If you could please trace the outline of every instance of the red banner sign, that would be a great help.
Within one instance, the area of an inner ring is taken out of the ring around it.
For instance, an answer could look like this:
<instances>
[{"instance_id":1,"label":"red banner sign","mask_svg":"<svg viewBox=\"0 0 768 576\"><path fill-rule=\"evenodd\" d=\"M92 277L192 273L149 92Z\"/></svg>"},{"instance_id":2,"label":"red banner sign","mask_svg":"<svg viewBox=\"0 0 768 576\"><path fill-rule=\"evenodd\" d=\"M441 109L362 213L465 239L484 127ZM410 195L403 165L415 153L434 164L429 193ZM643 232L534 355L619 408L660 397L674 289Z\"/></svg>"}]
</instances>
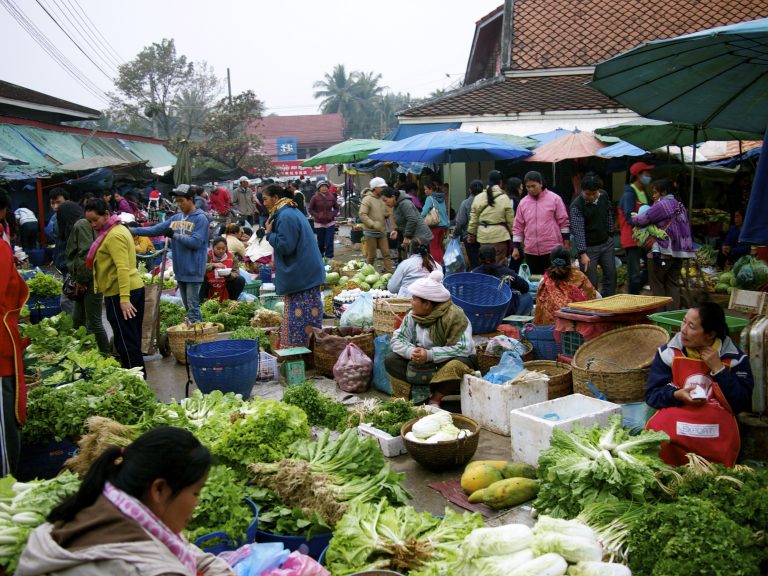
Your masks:
<instances>
[{"instance_id":1,"label":"red banner sign","mask_svg":"<svg viewBox=\"0 0 768 576\"><path fill-rule=\"evenodd\" d=\"M273 161L273 165L278 169L280 173L279 175L284 177L301 178L322 176L326 175L327 168L326 165L322 165L311 167L302 167L301 164L302 160L293 160L291 161Z\"/></svg>"}]
</instances>

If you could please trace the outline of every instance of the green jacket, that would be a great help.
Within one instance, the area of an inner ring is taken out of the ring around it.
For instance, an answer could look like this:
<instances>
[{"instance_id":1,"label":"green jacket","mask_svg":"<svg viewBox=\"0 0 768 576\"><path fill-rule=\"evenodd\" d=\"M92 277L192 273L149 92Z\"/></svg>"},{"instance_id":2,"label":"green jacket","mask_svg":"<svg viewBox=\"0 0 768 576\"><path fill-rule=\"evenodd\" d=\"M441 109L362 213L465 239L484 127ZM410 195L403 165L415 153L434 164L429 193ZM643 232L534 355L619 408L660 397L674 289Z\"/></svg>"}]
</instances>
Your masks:
<instances>
[{"instance_id":1,"label":"green jacket","mask_svg":"<svg viewBox=\"0 0 768 576\"><path fill-rule=\"evenodd\" d=\"M67 241L66 252L67 269L75 281L86 286L93 280L93 275L92 270L86 269L86 258L89 250L96 237L95 233L90 224L84 217L76 222L70 235Z\"/></svg>"},{"instance_id":2,"label":"green jacket","mask_svg":"<svg viewBox=\"0 0 768 576\"><path fill-rule=\"evenodd\" d=\"M494 206L488 206L487 192L478 193L473 200L470 211L469 223L467 227L467 233L475 236L478 243L483 244L490 244L509 241L514 221L514 212L511 201L505 192L495 185L493 188Z\"/></svg>"}]
</instances>

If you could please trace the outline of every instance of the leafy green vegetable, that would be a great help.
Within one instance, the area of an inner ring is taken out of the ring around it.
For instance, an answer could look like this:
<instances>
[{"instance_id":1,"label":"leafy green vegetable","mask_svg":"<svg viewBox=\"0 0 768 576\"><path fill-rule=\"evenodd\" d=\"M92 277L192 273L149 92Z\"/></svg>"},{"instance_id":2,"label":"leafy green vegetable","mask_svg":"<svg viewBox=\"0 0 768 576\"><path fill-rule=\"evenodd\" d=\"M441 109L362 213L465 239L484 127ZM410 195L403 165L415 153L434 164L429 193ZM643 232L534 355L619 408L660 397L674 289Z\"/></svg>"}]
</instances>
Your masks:
<instances>
[{"instance_id":1,"label":"leafy green vegetable","mask_svg":"<svg viewBox=\"0 0 768 576\"><path fill-rule=\"evenodd\" d=\"M472 530L483 526L481 515L467 513L459 514L446 507L444 519L436 518L427 512L419 513L409 506L395 507L382 500L377 503L354 502L337 525L326 556L327 567L335 576L343 576L368 570L394 570L416 576L447 574L449 566L459 558L461 543Z\"/></svg>"},{"instance_id":2,"label":"leafy green vegetable","mask_svg":"<svg viewBox=\"0 0 768 576\"><path fill-rule=\"evenodd\" d=\"M283 393L283 402L301 408L306 414L310 425L341 431L346 427L348 412L344 404L319 391L312 381L308 380L298 385L288 386Z\"/></svg>"},{"instance_id":3,"label":"leafy green vegetable","mask_svg":"<svg viewBox=\"0 0 768 576\"><path fill-rule=\"evenodd\" d=\"M224 324L225 331L231 331L243 326L250 326L250 321L259 306L258 302L231 301L227 300L219 303L216 299L206 301L201 306L201 313L204 321Z\"/></svg>"},{"instance_id":4,"label":"leafy green vegetable","mask_svg":"<svg viewBox=\"0 0 768 576\"><path fill-rule=\"evenodd\" d=\"M179 324L184 321L186 314L184 307L171 302L161 300L159 312L160 316L160 334L165 334L168 328Z\"/></svg>"},{"instance_id":5,"label":"leafy green vegetable","mask_svg":"<svg viewBox=\"0 0 768 576\"><path fill-rule=\"evenodd\" d=\"M31 295L41 297L53 297L61 295L63 284L51 275L43 273L38 273L27 281L27 283Z\"/></svg>"},{"instance_id":6,"label":"leafy green vegetable","mask_svg":"<svg viewBox=\"0 0 768 576\"><path fill-rule=\"evenodd\" d=\"M630 552L629 564L633 574L655 576L706 576L717 575L740 576L757 576L761 574L760 563L760 551L751 530L736 523L709 501L698 498L682 497L672 503L646 507L646 511L631 527L628 543Z\"/></svg>"},{"instance_id":7,"label":"leafy green vegetable","mask_svg":"<svg viewBox=\"0 0 768 576\"><path fill-rule=\"evenodd\" d=\"M229 337L231 339L258 339L260 348L269 353L272 352L271 343L267 334L263 329L255 327L248 325L250 326L241 326L232 331Z\"/></svg>"},{"instance_id":8,"label":"leafy green vegetable","mask_svg":"<svg viewBox=\"0 0 768 576\"><path fill-rule=\"evenodd\" d=\"M262 487L248 486L248 496L259 506L259 529L268 533L282 535L302 535L309 539L319 534L326 534L332 531L333 527L327 524L317 511L307 514L299 508L292 508L283 504L278 495L270 489Z\"/></svg>"},{"instance_id":9,"label":"leafy green vegetable","mask_svg":"<svg viewBox=\"0 0 768 576\"><path fill-rule=\"evenodd\" d=\"M375 403L371 409L353 410L352 417L352 424L367 423L393 436L399 436L400 430L405 423L415 418L423 416L427 413L423 406L415 407L411 401L403 399L394 399L379 403Z\"/></svg>"},{"instance_id":10,"label":"leafy green vegetable","mask_svg":"<svg viewBox=\"0 0 768 576\"><path fill-rule=\"evenodd\" d=\"M554 429L549 448L542 452L538 461L538 476L541 482L539 493L534 505L540 512L556 517L573 518L579 514L585 506L597 502L616 502L623 499L644 502L656 484L655 472L668 469L658 456L661 443L669 438L664 432L644 431L636 436L630 436L628 430L621 428L621 415L611 417L609 428L605 429L596 426L591 429L575 426L573 432L566 432L559 428Z\"/></svg>"},{"instance_id":11,"label":"leafy green vegetable","mask_svg":"<svg viewBox=\"0 0 768 576\"><path fill-rule=\"evenodd\" d=\"M31 343L25 351L24 362L27 371L52 367L60 367L63 360L72 354L96 349L97 345L94 336L87 333L84 326L74 330L71 315L62 313L50 318L45 318L36 324L28 324L20 327L21 336L30 337Z\"/></svg>"}]
</instances>

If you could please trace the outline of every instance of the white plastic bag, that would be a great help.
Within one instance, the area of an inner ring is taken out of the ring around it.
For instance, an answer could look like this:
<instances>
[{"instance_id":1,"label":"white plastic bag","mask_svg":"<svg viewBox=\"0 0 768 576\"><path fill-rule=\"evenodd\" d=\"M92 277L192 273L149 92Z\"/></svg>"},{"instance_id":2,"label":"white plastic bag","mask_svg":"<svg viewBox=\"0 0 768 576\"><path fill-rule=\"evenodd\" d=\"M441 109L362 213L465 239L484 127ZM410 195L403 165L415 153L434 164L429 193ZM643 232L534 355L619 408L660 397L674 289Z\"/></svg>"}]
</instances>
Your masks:
<instances>
[{"instance_id":1,"label":"white plastic bag","mask_svg":"<svg viewBox=\"0 0 768 576\"><path fill-rule=\"evenodd\" d=\"M364 293L345 310L340 319L340 326L352 326L364 329L373 327L373 296L369 293Z\"/></svg>"}]
</instances>

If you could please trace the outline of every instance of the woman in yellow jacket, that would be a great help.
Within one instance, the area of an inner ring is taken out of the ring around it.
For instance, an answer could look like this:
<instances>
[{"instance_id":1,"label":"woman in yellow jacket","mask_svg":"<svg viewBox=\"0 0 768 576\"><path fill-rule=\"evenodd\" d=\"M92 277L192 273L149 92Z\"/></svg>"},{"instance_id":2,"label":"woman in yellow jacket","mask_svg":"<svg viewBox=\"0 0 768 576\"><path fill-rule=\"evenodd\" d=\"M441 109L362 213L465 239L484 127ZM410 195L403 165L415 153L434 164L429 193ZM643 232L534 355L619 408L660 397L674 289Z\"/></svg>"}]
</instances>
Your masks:
<instances>
[{"instance_id":1,"label":"woman in yellow jacket","mask_svg":"<svg viewBox=\"0 0 768 576\"><path fill-rule=\"evenodd\" d=\"M467 229L467 243L477 242L481 245L492 245L496 251L496 262L500 264L506 264L509 253L509 246L514 219L514 212L511 200L500 186L503 178L501 172L493 170L488 174L489 184L485 193L478 193L472 203L469 222Z\"/></svg>"},{"instance_id":2,"label":"woman in yellow jacket","mask_svg":"<svg viewBox=\"0 0 768 576\"><path fill-rule=\"evenodd\" d=\"M144 308L144 285L137 271L135 242L127 227L120 224L119 218L110 214L104 201L100 199L90 199L85 207L85 216L97 235L86 257L86 268L93 269L94 281L94 292L103 294L107 317L114 333L114 344L124 368L141 367L146 375L141 348L142 327Z\"/></svg>"}]
</instances>

